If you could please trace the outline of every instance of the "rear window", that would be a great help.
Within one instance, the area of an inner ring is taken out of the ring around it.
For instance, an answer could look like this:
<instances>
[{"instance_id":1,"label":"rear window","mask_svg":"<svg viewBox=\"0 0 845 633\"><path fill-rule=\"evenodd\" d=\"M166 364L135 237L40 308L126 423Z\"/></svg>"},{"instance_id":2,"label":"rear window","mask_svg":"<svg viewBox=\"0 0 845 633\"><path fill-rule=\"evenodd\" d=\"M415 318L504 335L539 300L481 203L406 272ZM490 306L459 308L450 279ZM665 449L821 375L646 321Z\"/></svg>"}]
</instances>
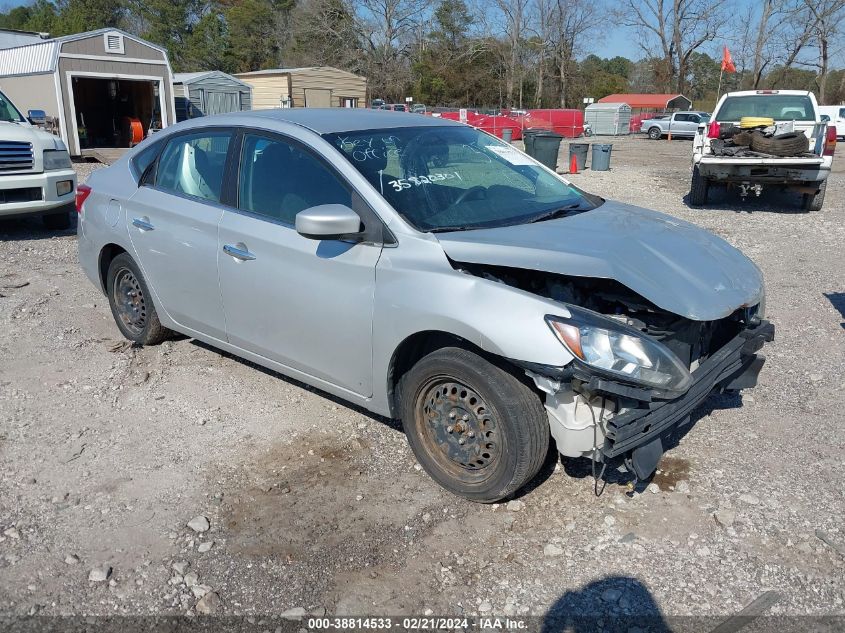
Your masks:
<instances>
[{"instance_id":1,"label":"rear window","mask_svg":"<svg viewBox=\"0 0 845 633\"><path fill-rule=\"evenodd\" d=\"M815 121L815 112L812 102L808 96L802 95L790 95L771 94L767 95L755 95L728 97L723 104L716 116L716 122L737 122L743 117L766 117L781 121Z\"/></svg>"}]
</instances>

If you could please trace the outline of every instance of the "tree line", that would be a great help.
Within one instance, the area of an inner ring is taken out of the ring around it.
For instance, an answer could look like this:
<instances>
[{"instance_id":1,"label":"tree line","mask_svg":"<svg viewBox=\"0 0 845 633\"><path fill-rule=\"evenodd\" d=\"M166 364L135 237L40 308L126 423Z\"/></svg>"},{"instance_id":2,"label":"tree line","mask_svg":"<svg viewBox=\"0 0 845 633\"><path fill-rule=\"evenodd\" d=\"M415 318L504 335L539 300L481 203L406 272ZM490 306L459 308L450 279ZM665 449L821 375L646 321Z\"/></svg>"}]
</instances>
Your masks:
<instances>
[{"instance_id":1,"label":"tree line","mask_svg":"<svg viewBox=\"0 0 845 633\"><path fill-rule=\"evenodd\" d=\"M221 70L232 73L278 67L330 65L368 77L370 97L395 102L411 95L415 101L442 106L534 108L539 107L581 107L584 97L600 98L614 92L680 92L691 98L699 109L714 105L718 94L722 45L729 46L738 72L722 75L721 89L792 88L814 90L822 103L845 102L845 71L834 68L844 48L845 0L756 0L738 13L733 1L729 0L37 0L0 13L0 28L44 32L57 36L106 27L121 28L167 48L174 71ZM626 28L639 52L636 59L599 56L611 26Z\"/></svg>"}]
</instances>

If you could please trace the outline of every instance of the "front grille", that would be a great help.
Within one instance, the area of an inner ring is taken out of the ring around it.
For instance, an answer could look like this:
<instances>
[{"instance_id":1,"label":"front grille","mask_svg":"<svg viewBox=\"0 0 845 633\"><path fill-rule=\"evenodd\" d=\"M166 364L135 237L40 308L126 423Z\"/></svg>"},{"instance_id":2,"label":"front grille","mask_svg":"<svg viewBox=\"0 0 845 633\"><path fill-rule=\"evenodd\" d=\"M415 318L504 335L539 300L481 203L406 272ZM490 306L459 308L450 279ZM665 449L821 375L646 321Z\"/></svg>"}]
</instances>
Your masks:
<instances>
[{"instance_id":1,"label":"front grille","mask_svg":"<svg viewBox=\"0 0 845 633\"><path fill-rule=\"evenodd\" d=\"M32 187L28 188L20 188L0 190L0 204L27 202L35 201L39 201L43 199L42 189L39 187Z\"/></svg>"},{"instance_id":2,"label":"front grille","mask_svg":"<svg viewBox=\"0 0 845 633\"><path fill-rule=\"evenodd\" d=\"M19 171L32 169L33 165L33 155L32 144L28 142L12 141L0 141L0 172Z\"/></svg>"}]
</instances>

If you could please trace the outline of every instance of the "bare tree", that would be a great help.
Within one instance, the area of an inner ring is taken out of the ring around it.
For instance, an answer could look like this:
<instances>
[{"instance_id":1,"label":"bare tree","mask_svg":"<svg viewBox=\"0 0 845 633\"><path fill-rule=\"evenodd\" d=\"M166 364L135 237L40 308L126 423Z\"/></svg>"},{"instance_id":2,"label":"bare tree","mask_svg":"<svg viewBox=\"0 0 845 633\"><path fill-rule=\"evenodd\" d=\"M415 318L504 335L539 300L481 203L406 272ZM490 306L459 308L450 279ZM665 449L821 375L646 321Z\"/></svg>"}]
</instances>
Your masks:
<instances>
[{"instance_id":1,"label":"bare tree","mask_svg":"<svg viewBox=\"0 0 845 633\"><path fill-rule=\"evenodd\" d=\"M507 107L512 107L516 102L521 108L522 104L522 86L524 74L523 64L524 44L523 40L528 29L529 7L529 0L493 0L493 4L498 11L499 25L493 24L491 30L492 34L503 33L504 46L503 53L503 62L506 70L505 83L505 99ZM515 87L519 90L518 102L515 101ZM485 13L482 8L481 15Z\"/></svg>"},{"instance_id":2,"label":"bare tree","mask_svg":"<svg viewBox=\"0 0 845 633\"><path fill-rule=\"evenodd\" d=\"M818 99L820 103L824 103L826 98L826 88L831 52L831 47L835 40L841 33L841 29L845 20L845 0L804 0L811 20L811 37L817 50L816 60L811 65L815 66L818 72L816 81L818 88Z\"/></svg>"},{"instance_id":3,"label":"bare tree","mask_svg":"<svg viewBox=\"0 0 845 633\"><path fill-rule=\"evenodd\" d=\"M355 13L360 34L365 46L366 63L371 89L374 95L384 96L397 100L403 97L402 91L411 81L409 56L418 42L417 30L419 21L423 19L430 4L430 0L354 0Z\"/></svg>"},{"instance_id":4,"label":"bare tree","mask_svg":"<svg viewBox=\"0 0 845 633\"><path fill-rule=\"evenodd\" d=\"M663 65L662 82L666 90L674 89L678 92L684 92L688 65L690 56L705 44L715 39L726 22L724 11L726 0L625 0L622 8L617 14L622 24L635 29L639 35L639 45L648 57L654 57L655 44L662 55Z\"/></svg>"},{"instance_id":5,"label":"bare tree","mask_svg":"<svg viewBox=\"0 0 845 633\"><path fill-rule=\"evenodd\" d=\"M566 107L572 75L574 71L576 56L581 50L584 38L602 22L603 16L596 8L595 3L585 0L556 0L553 11L552 20L556 53L558 75L560 86L559 101L562 108Z\"/></svg>"}]
</instances>

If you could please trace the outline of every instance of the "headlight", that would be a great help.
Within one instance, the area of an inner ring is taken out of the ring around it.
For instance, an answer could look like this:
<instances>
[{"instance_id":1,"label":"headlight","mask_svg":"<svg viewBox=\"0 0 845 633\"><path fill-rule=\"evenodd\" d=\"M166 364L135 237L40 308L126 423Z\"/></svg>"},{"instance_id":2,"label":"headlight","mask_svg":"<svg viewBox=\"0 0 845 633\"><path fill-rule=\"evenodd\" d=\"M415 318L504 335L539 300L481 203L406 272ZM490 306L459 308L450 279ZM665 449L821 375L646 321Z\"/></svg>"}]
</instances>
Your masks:
<instances>
[{"instance_id":1,"label":"headlight","mask_svg":"<svg viewBox=\"0 0 845 633\"><path fill-rule=\"evenodd\" d=\"M66 150L45 150L43 153L43 162L45 171L71 168L72 166L69 154Z\"/></svg>"},{"instance_id":2,"label":"headlight","mask_svg":"<svg viewBox=\"0 0 845 633\"><path fill-rule=\"evenodd\" d=\"M664 346L636 330L586 310L572 306L567 306L572 316L568 318L547 315L546 320L555 335L575 357L589 366L610 377L647 386L668 394L676 395L685 392L693 382L690 373L677 356Z\"/></svg>"}]
</instances>

